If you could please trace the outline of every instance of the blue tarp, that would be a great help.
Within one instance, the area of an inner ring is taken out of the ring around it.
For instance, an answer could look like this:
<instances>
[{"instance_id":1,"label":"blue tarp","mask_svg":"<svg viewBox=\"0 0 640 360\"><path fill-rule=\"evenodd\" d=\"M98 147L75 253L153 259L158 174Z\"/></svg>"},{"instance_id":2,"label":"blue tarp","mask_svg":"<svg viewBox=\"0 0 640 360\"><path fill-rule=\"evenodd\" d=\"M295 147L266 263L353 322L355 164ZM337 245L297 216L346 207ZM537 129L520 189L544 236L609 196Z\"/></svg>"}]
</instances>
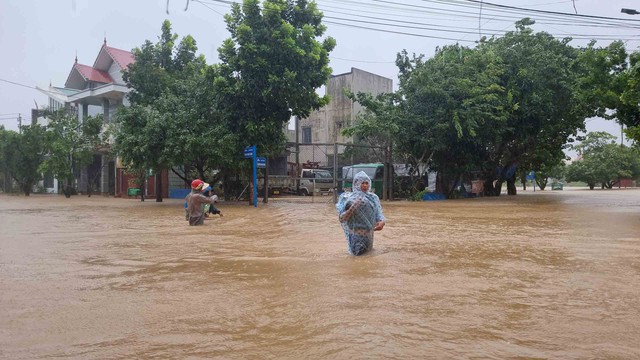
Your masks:
<instances>
[{"instance_id":1,"label":"blue tarp","mask_svg":"<svg viewBox=\"0 0 640 360\"><path fill-rule=\"evenodd\" d=\"M169 198L171 198L184 199L191 191L191 189L171 189L173 190L169 190Z\"/></svg>"},{"instance_id":2,"label":"blue tarp","mask_svg":"<svg viewBox=\"0 0 640 360\"><path fill-rule=\"evenodd\" d=\"M435 200L445 200L446 198L444 194L436 193L427 193L422 196L422 200L426 201Z\"/></svg>"}]
</instances>

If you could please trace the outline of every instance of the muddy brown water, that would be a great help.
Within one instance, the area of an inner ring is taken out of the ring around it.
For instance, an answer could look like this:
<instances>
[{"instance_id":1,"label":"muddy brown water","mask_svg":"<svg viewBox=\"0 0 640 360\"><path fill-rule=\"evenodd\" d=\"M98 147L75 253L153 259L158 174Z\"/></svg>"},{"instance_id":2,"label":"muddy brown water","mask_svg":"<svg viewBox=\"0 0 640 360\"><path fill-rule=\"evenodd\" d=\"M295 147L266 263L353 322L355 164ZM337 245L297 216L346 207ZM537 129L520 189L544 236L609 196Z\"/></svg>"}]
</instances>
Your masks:
<instances>
[{"instance_id":1,"label":"muddy brown water","mask_svg":"<svg viewBox=\"0 0 640 360\"><path fill-rule=\"evenodd\" d=\"M243 204L219 204L225 217L207 220L202 227L189 227L184 220L181 200L160 202L98 197L0 196L0 359L212 358L237 359L362 359L483 358L640 359L640 189L565 191L520 192L518 196L447 201L382 203L389 224L376 235L373 253L362 257L350 257L329 196L306 204L275 199L256 208Z\"/></svg>"}]
</instances>

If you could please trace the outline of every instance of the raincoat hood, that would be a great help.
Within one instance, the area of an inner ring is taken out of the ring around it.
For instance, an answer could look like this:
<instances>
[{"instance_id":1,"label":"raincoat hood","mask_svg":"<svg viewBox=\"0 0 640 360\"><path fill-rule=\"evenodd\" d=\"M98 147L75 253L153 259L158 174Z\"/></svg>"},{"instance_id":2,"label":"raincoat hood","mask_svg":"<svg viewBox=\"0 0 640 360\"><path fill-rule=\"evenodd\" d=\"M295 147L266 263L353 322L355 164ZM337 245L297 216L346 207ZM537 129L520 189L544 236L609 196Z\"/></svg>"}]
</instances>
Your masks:
<instances>
[{"instance_id":1,"label":"raincoat hood","mask_svg":"<svg viewBox=\"0 0 640 360\"><path fill-rule=\"evenodd\" d=\"M356 174L355 175L353 181L352 192L357 193L363 193L361 189L361 186L363 182L367 182L371 185L371 180L367 174L363 171L361 171Z\"/></svg>"}]
</instances>

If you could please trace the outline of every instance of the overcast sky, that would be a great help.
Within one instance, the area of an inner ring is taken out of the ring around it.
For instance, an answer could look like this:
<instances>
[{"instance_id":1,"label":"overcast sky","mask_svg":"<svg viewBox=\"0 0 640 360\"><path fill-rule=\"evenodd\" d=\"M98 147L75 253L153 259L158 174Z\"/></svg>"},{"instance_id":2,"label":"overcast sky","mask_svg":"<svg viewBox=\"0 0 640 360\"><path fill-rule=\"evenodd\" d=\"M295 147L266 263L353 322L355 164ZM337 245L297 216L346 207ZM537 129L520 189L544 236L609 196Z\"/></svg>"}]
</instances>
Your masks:
<instances>
[{"instance_id":1,"label":"overcast sky","mask_svg":"<svg viewBox=\"0 0 640 360\"><path fill-rule=\"evenodd\" d=\"M81 64L93 65L105 37L109 46L129 50L140 45L146 40L157 41L163 20L170 19L174 32L181 36L192 35L209 63L218 62L217 49L228 34L222 16L230 9L229 0L212 0L190 1L186 10L187 0L163 0L0 0L0 124L11 130L17 130L17 117L20 113L24 123L29 122L32 107L47 105L47 97L34 89L36 85L45 89L50 85L63 87L76 57ZM471 47L480 36L499 35L514 28L513 22L527 15L537 21L535 29L561 37L573 34L573 46L583 46L592 38L604 47L614 39L625 39L628 51L636 51L640 45L640 15L621 14L621 8L640 9L640 2L629 0L499 0L481 1L451 0L317 0L318 7L324 12L328 35L336 39L337 47L331 54L331 65L334 74L349 72L354 67L391 78L397 87L397 69L394 63L396 53L405 48L408 52L432 56L436 47L458 42ZM587 131L606 131L620 137L620 125L600 119L587 121ZM597 17L617 18L619 21Z\"/></svg>"}]
</instances>

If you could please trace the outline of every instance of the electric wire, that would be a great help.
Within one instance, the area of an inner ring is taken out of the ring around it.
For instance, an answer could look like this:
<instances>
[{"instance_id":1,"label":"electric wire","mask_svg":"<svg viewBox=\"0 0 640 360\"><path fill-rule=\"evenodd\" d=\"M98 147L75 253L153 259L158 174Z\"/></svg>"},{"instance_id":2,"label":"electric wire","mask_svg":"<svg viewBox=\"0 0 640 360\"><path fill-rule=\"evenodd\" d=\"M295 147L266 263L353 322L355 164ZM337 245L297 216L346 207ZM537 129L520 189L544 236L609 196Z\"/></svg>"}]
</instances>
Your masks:
<instances>
[{"instance_id":1,"label":"electric wire","mask_svg":"<svg viewBox=\"0 0 640 360\"><path fill-rule=\"evenodd\" d=\"M433 28L433 26L443 27L443 25L435 24L424 24L430 26L415 26L416 22L391 18L387 19L362 15L363 9L352 9L359 14L341 12L319 6L319 10L334 14L343 15L343 17L335 16L323 16L334 21L325 23L368 30L421 37L426 37L447 40L457 40L449 37L432 36L397 29L433 31L463 34L468 34L473 29L446 25L448 30ZM392 1L382 0L374 0L385 5L368 3L352 0L343 0L339 3L343 5L370 6L390 10L404 10L411 9L415 12L415 8L432 11L437 10L437 14L449 13L454 15L453 10L408 4L404 4ZM555 29L563 34L550 34L560 38L571 37L575 39L596 40L640 40L640 35L630 34L588 34L571 32ZM640 25L636 24L604 22L590 23L592 16L585 16L588 21L577 25L588 26L592 28L627 28L640 29ZM557 22L558 14L576 16L576 14L553 12L546 11L542 14L550 13L551 16L555 16L556 21L550 23L557 25L576 25L575 21L571 22ZM230 5L234 2L227 0L193 0L204 5L214 3ZM448 1L447 4L458 6L473 6L459 1ZM506 30L485 29L494 34L503 34ZM384 29L372 27L373 26L395 27L396 29ZM427 2L446 3L441 0L422 0ZM601 17L596 18L612 19L622 21L629 21L624 19ZM492 20L496 21L499 17L486 14L487 17L492 16ZM362 19L379 19L381 23ZM508 10L521 12L522 7ZM461 17L459 10L455 10L455 16ZM335 1L333 0L323 0L322 3ZM347 8L340 7L345 11L351 11ZM363 24L356 27L353 23ZM386 14L393 16L402 16L394 14ZM518 13L520 17L526 14ZM515 16L508 20L516 19ZM470 11L465 13L472 14Z\"/></svg>"}]
</instances>

